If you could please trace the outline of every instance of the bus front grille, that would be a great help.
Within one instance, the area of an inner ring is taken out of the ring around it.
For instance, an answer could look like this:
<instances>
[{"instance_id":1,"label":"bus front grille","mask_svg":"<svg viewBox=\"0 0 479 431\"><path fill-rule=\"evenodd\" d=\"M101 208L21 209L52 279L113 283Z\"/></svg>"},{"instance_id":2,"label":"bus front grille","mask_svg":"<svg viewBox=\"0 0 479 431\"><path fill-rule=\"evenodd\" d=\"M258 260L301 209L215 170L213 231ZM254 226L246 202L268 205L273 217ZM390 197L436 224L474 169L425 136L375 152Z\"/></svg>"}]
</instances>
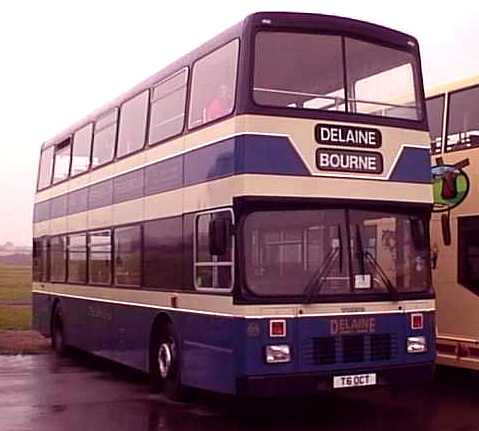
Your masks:
<instances>
[{"instance_id":1,"label":"bus front grille","mask_svg":"<svg viewBox=\"0 0 479 431\"><path fill-rule=\"evenodd\" d=\"M336 337L319 337L313 339L313 359L314 363L323 364L331 364L336 363L336 350L337 352L336 343Z\"/></svg>"},{"instance_id":2,"label":"bus front grille","mask_svg":"<svg viewBox=\"0 0 479 431\"><path fill-rule=\"evenodd\" d=\"M367 361L384 361L393 359L397 354L397 343L394 334L384 333L367 335L361 334L337 336L315 337L307 340L303 348L303 356L306 364L323 365L339 363L355 363Z\"/></svg>"},{"instance_id":3,"label":"bus front grille","mask_svg":"<svg viewBox=\"0 0 479 431\"><path fill-rule=\"evenodd\" d=\"M345 363L361 362L365 360L365 337L362 335L347 335L342 337L342 358Z\"/></svg>"}]
</instances>

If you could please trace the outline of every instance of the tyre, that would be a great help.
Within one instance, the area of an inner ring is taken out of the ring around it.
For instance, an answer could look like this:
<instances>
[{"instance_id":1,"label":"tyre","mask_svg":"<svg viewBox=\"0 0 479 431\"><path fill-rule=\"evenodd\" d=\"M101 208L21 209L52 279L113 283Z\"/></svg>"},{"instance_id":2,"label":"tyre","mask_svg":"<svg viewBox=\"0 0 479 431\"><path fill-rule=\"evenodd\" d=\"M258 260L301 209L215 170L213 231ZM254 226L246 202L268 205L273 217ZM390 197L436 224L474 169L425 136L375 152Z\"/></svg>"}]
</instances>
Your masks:
<instances>
[{"instance_id":1,"label":"tyre","mask_svg":"<svg viewBox=\"0 0 479 431\"><path fill-rule=\"evenodd\" d=\"M61 308L58 305L55 309L53 318L52 323L52 334L51 339L52 347L56 353L60 356L64 356L66 353L67 348L66 348L64 328L64 322Z\"/></svg>"},{"instance_id":2,"label":"tyre","mask_svg":"<svg viewBox=\"0 0 479 431\"><path fill-rule=\"evenodd\" d=\"M150 350L150 374L151 380L155 388L161 390L169 399L177 401L184 401L187 397L187 390L181 383L181 349L178 336L172 323L165 323L159 327L155 327Z\"/></svg>"}]
</instances>

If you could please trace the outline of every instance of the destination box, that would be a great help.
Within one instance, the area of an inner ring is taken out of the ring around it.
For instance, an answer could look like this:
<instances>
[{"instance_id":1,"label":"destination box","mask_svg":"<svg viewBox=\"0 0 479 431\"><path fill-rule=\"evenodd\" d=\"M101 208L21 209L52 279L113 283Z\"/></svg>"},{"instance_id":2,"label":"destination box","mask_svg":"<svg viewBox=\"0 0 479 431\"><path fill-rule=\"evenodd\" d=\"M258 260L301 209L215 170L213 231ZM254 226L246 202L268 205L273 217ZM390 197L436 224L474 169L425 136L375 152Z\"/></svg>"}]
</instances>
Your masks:
<instances>
[{"instance_id":1,"label":"destination box","mask_svg":"<svg viewBox=\"0 0 479 431\"><path fill-rule=\"evenodd\" d=\"M325 124L318 124L315 129L315 136L316 140L319 144L352 147L375 148L381 147L382 143L382 136L380 130L372 128L366 128L360 127Z\"/></svg>"},{"instance_id":2,"label":"destination box","mask_svg":"<svg viewBox=\"0 0 479 431\"><path fill-rule=\"evenodd\" d=\"M339 150L319 148L316 152L316 164L318 169L322 171L345 172L349 172L375 174L381 174L383 171L383 159L381 154L377 152L362 151Z\"/></svg>"}]
</instances>

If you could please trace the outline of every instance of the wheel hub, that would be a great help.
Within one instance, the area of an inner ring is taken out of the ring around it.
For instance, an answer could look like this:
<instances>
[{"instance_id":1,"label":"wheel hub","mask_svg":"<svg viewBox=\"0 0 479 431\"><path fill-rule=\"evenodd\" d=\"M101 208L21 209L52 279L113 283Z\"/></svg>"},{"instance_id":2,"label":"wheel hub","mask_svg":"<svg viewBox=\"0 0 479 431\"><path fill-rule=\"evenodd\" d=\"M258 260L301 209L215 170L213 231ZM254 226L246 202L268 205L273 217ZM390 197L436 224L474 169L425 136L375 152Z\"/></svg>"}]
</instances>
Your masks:
<instances>
[{"instance_id":1,"label":"wheel hub","mask_svg":"<svg viewBox=\"0 0 479 431\"><path fill-rule=\"evenodd\" d=\"M173 351L171 343L162 343L159 348L158 353L158 363L160 374L162 378L166 378L170 371L173 358Z\"/></svg>"}]
</instances>

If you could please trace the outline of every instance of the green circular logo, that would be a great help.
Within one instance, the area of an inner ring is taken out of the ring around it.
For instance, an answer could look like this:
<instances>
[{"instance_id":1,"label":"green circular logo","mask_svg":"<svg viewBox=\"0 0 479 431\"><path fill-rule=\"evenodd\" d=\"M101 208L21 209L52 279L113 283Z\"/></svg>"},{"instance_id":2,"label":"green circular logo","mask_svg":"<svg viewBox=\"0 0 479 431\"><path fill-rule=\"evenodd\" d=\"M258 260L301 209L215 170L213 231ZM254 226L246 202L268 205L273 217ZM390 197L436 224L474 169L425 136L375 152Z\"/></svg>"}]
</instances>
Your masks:
<instances>
[{"instance_id":1,"label":"green circular logo","mask_svg":"<svg viewBox=\"0 0 479 431\"><path fill-rule=\"evenodd\" d=\"M469 179L462 169L462 166L467 166L468 163L461 162L455 165L450 165L442 164L432 167L433 196L434 202L433 211L438 212L447 211L459 205L465 198L469 189Z\"/></svg>"}]
</instances>

